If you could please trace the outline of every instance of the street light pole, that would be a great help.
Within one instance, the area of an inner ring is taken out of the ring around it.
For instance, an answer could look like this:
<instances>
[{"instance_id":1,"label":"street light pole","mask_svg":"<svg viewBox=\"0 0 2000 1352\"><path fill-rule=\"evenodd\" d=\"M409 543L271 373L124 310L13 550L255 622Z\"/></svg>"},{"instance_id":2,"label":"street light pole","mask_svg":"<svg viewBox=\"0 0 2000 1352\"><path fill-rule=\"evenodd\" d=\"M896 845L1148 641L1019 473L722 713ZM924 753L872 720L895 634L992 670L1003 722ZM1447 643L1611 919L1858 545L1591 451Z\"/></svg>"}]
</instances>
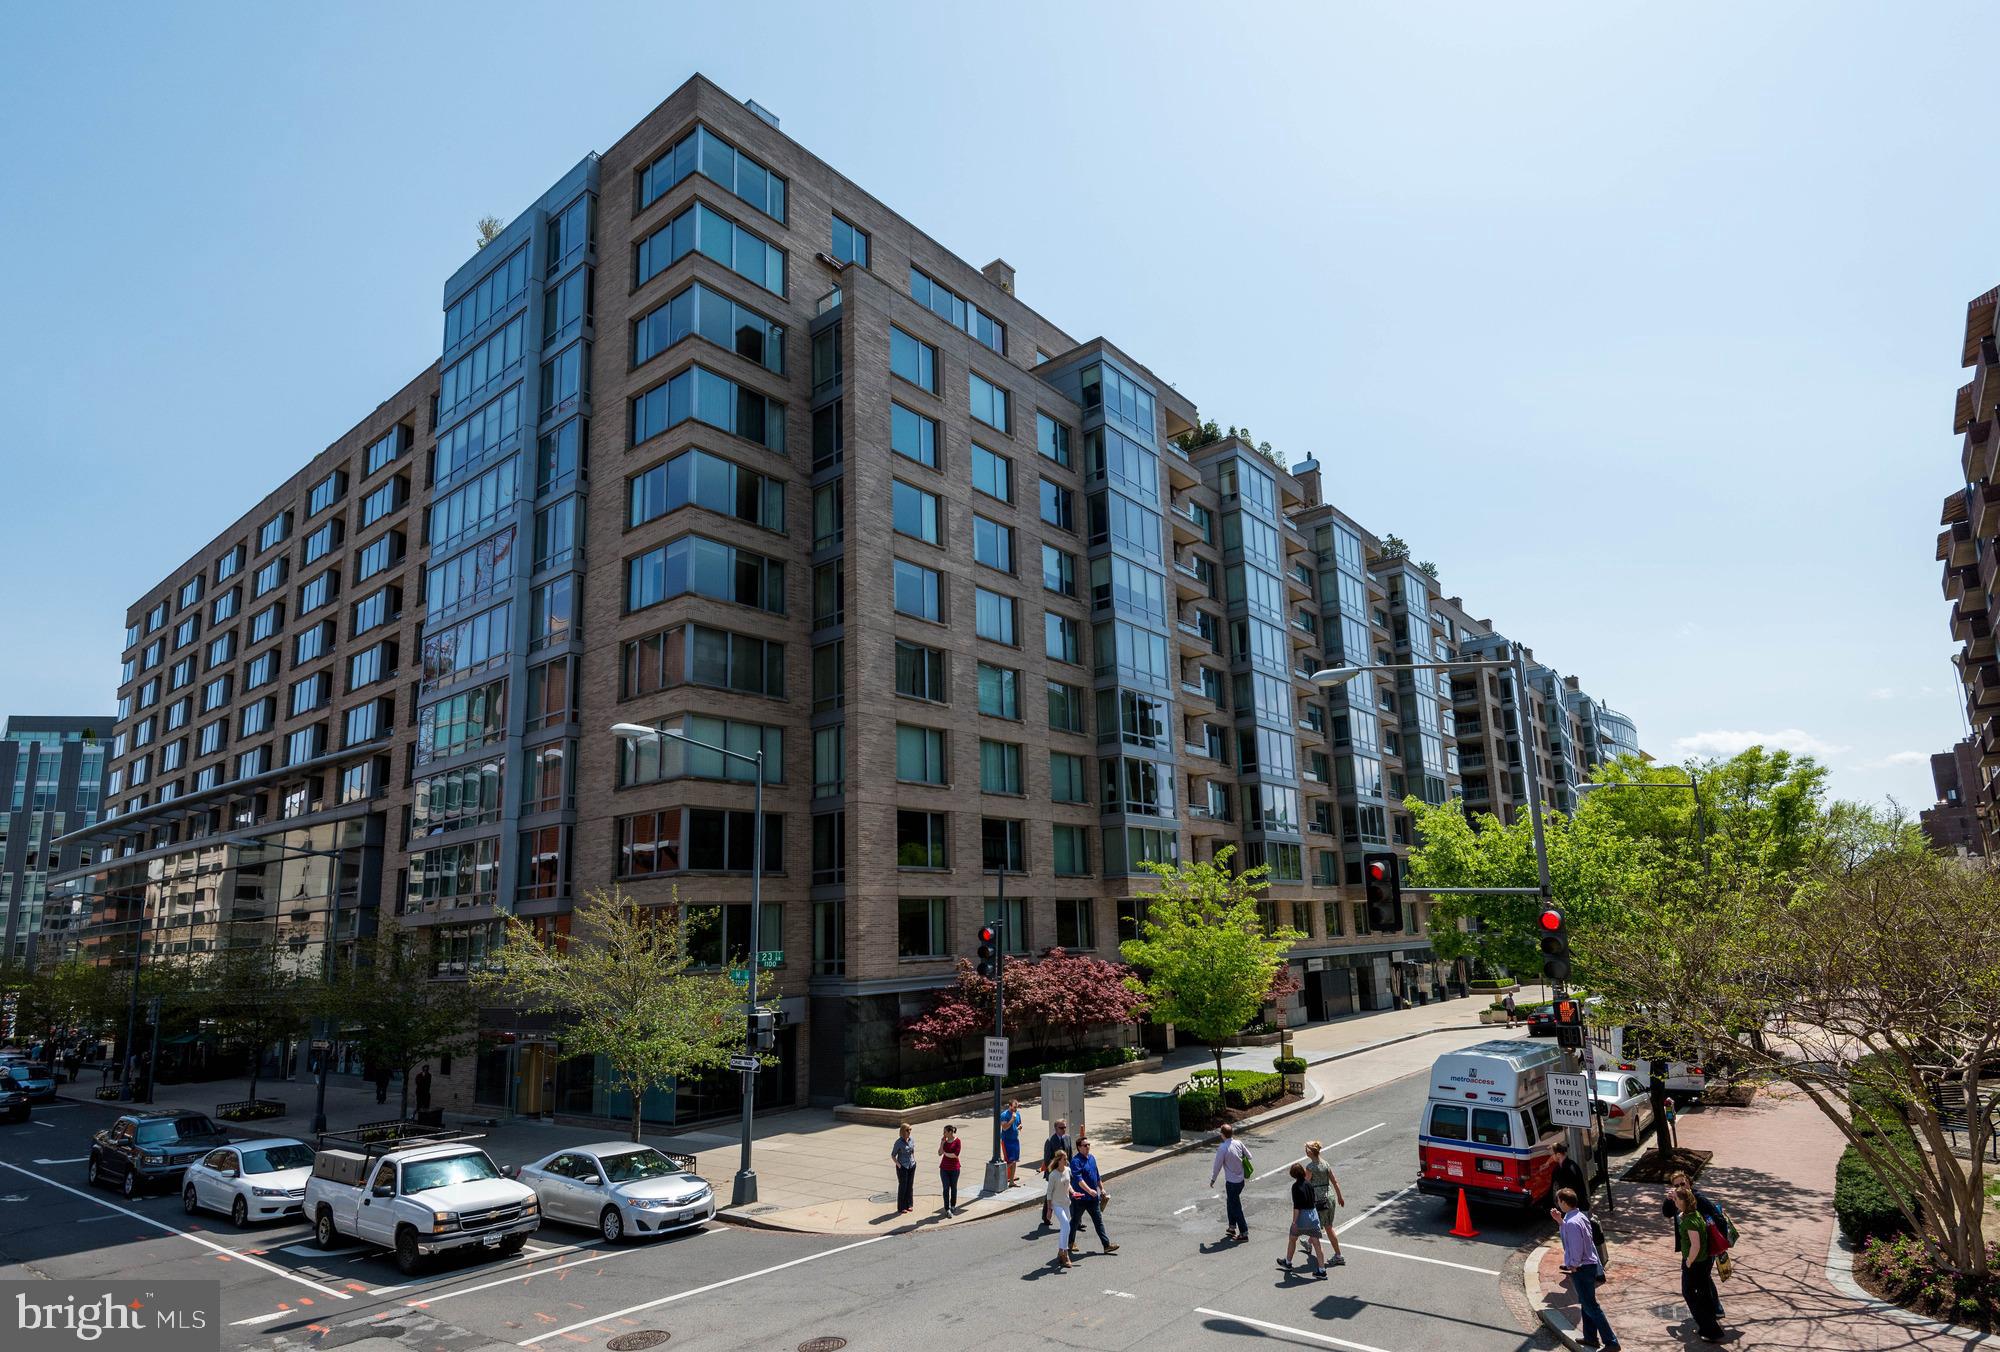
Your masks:
<instances>
[{"instance_id":1,"label":"street light pole","mask_svg":"<svg viewBox=\"0 0 2000 1352\"><path fill-rule=\"evenodd\" d=\"M339 879L340 854L337 850L330 852L329 916L326 950L323 962L327 990L330 998L337 971L337 948L340 912ZM319 1055L314 1118L311 1129L317 1137L327 1132L326 1099L333 1043L332 1028L327 1028L326 1046Z\"/></svg>"},{"instance_id":2,"label":"street light pole","mask_svg":"<svg viewBox=\"0 0 2000 1352\"><path fill-rule=\"evenodd\" d=\"M675 730L623 723L612 726L612 733L623 740L655 739L664 755L667 739L751 764L754 770L754 808L748 977L746 1003L745 1057L754 1061L759 1050L757 1021L759 981L761 962L761 886L763 870L765 765L762 747L753 755L695 739ZM758 1183L752 1164L752 1143L757 1070L744 1070L739 1168L733 1180L732 1207L753 1204L758 1200Z\"/></svg>"}]
</instances>

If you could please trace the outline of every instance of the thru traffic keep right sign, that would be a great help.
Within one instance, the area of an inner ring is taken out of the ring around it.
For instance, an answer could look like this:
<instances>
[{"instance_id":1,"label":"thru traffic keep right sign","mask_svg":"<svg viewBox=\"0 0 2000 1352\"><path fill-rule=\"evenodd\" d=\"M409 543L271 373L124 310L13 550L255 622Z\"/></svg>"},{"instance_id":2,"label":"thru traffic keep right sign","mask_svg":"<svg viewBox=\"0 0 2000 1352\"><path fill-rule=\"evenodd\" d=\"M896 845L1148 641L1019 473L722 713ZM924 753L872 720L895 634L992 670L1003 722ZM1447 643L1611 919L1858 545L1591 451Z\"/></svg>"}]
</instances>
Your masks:
<instances>
[{"instance_id":1,"label":"thru traffic keep right sign","mask_svg":"<svg viewBox=\"0 0 2000 1352\"><path fill-rule=\"evenodd\" d=\"M1590 1125L1589 1080L1587 1075L1551 1073L1546 1077L1550 1098L1550 1116L1553 1123L1562 1126L1586 1127Z\"/></svg>"}]
</instances>

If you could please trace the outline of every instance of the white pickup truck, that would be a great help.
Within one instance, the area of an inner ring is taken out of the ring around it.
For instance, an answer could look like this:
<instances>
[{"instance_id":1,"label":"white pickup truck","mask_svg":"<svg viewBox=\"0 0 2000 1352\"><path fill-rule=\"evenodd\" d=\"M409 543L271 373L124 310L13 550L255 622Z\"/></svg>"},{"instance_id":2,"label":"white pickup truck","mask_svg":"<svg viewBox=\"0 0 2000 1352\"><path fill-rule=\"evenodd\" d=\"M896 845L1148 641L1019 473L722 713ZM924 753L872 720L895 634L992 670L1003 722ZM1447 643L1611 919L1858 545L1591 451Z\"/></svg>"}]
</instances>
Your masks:
<instances>
[{"instance_id":1,"label":"white pickup truck","mask_svg":"<svg viewBox=\"0 0 2000 1352\"><path fill-rule=\"evenodd\" d=\"M534 1190L503 1175L484 1150L467 1143L417 1142L402 1145L318 1150L302 1206L313 1225L315 1242L322 1248L334 1248L344 1235L394 1252L399 1269L406 1275L417 1273L428 1255L473 1247L506 1254L518 1253L541 1220Z\"/></svg>"}]
</instances>

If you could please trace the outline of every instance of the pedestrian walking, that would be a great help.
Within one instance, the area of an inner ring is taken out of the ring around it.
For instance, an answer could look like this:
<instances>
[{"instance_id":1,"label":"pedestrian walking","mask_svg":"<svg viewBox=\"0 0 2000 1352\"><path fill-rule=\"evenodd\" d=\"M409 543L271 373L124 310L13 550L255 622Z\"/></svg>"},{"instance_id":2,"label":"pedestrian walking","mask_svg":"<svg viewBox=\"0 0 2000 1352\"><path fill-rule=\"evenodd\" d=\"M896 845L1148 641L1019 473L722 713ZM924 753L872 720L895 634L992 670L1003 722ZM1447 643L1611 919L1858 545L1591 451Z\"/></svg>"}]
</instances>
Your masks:
<instances>
[{"instance_id":1,"label":"pedestrian walking","mask_svg":"<svg viewBox=\"0 0 2000 1352\"><path fill-rule=\"evenodd\" d=\"M1213 1158L1210 1186L1214 1187L1217 1176L1223 1177L1226 1202L1226 1226L1223 1241L1248 1240L1248 1227L1241 1200L1243 1188L1255 1168L1248 1148L1234 1139L1233 1125L1224 1122L1219 1128L1220 1142Z\"/></svg>"},{"instance_id":2,"label":"pedestrian walking","mask_svg":"<svg viewBox=\"0 0 2000 1352\"><path fill-rule=\"evenodd\" d=\"M1070 1180L1072 1231L1080 1231L1085 1217L1091 1221L1104 1253L1114 1253L1120 1247L1109 1240L1102 1216L1106 1199L1097 1160L1087 1137L1079 1136L1076 1142L1076 1154L1070 1162Z\"/></svg>"},{"instance_id":3,"label":"pedestrian walking","mask_svg":"<svg viewBox=\"0 0 2000 1352\"><path fill-rule=\"evenodd\" d=\"M1582 1208L1580 1195L1572 1188L1563 1186L1556 1191L1556 1204L1550 1215L1558 1221L1563 1252L1562 1271L1569 1275L1578 1299L1584 1346L1618 1352L1620 1342L1612 1331L1597 1298L1597 1290L1603 1279L1602 1256L1596 1242L1594 1222Z\"/></svg>"},{"instance_id":4,"label":"pedestrian walking","mask_svg":"<svg viewBox=\"0 0 2000 1352\"><path fill-rule=\"evenodd\" d=\"M385 1064L378 1064L373 1071L372 1077L375 1084L378 1104L386 1104L387 1096L391 1078L390 1068Z\"/></svg>"},{"instance_id":5,"label":"pedestrian walking","mask_svg":"<svg viewBox=\"0 0 2000 1352\"><path fill-rule=\"evenodd\" d=\"M1552 1149L1554 1164L1552 1187L1557 1191L1567 1187L1578 1196L1581 1209L1588 1213L1590 1206L1590 1192L1582 1167L1570 1158L1567 1144L1559 1141Z\"/></svg>"},{"instance_id":6,"label":"pedestrian walking","mask_svg":"<svg viewBox=\"0 0 2000 1352\"><path fill-rule=\"evenodd\" d=\"M1279 1261L1279 1266L1288 1272L1292 1270L1293 1254L1302 1239L1312 1263L1311 1271L1315 1278L1324 1278L1327 1274L1325 1258L1321 1246L1322 1221L1316 1207L1316 1197L1304 1163L1295 1161L1288 1170L1293 1181L1290 1189L1293 1214L1285 1257Z\"/></svg>"},{"instance_id":7,"label":"pedestrian walking","mask_svg":"<svg viewBox=\"0 0 2000 1352\"><path fill-rule=\"evenodd\" d=\"M420 1113L429 1111L431 1104L432 1075L427 1062L419 1070L415 1078L415 1100L417 1109Z\"/></svg>"},{"instance_id":8,"label":"pedestrian walking","mask_svg":"<svg viewBox=\"0 0 2000 1352\"><path fill-rule=\"evenodd\" d=\"M898 1216L913 1211L913 1197L917 1163L911 1125L907 1122L899 1125L897 1140L892 1144L891 1155L897 1177L897 1196L896 1207Z\"/></svg>"},{"instance_id":9,"label":"pedestrian walking","mask_svg":"<svg viewBox=\"0 0 2000 1352\"><path fill-rule=\"evenodd\" d=\"M1058 1235L1058 1249L1055 1264L1061 1271L1073 1267L1070 1251L1071 1235L1071 1174L1068 1151L1058 1149L1044 1171L1047 1181L1045 1192L1045 1204L1053 1218Z\"/></svg>"},{"instance_id":10,"label":"pedestrian walking","mask_svg":"<svg viewBox=\"0 0 2000 1352\"><path fill-rule=\"evenodd\" d=\"M1720 1342L1723 1337L1719 1296L1715 1287L1713 1272L1715 1260L1727 1245L1726 1237L1701 1213L1692 1186L1680 1184L1670 1194L1677 1211L1675 1225L1676 1247L1681 1259L1681 1285L1683 1298L1695 1322L1698 1335L1706 1342Z\"/></svg>"},{"instance_id":11,"label":"pedestrian walking","mask_svg":"<svg viewBox=\"0 0 2000 1352\"><path fill-rule=\"evenodd\" d=\"M1731 1261L1728 1251L1737 1245L1739 1236L1736 1228L1724 1208L1709 1194L1695 1188L1691 1176L1684 1171L1677 1170L1669 1175L1669 1191L1662 1204L1662 1215L1671 1220L1678 1219L1679 1209L1673 1193L1674 1188L1684 1187L1691 1193L1701 1216L1719 1230L1728 1248L1716 1260L1716 1276L1726 1279L1730 1275ZM1718 1290L1714 1313L1718 1321L1725 1317Z\"/></svg>"},{"instance_id":12,"label":"pedestrian walking","mask_svg":"<svg viewBox=\"0 0 2000 1352\"><path fill-rule=\"evenodd\" d=\"M999 1118L1001 1150L1006 1169L1007 1187L1016 1186L1016 1174L1020 1153L1020 1131L1024 1122L1017 1099L1009 1099Z\"/></svg>"},{"instance_id":13,"label":"pedestrian walking","mask_svg":"<svg viewBox=\"0 0 2000 1352\"><path fill-rule=\"evenodd\" d=\"M1044 1142L1040 1172L1046 1180L1056 1155L1060 1153L1066 1158L1073 1152L1073 1144L1068 1135L1068 1125L1066 1119L1058 1118L1052 1124L1051 1133ZM1041 1220L1041 1228L1046 1229L1052 1228L1052 1209L1045 1192L1045 1197Z\"/></svg>"},{"instance_id":14,"label":"pedestrian walking","mask_svg":"<svg viewBox=\"0 0 2000 1352\"><path fill-rule=\"evenodd\" d=\"M961 1162L960 1156L962 1143L958 1138L955 1126L949 1124L944 1127L938 1150L940 1176L943 1195L943 1211L948 1216L955 1214Z\"/></svg>"},{"instance_id":15,"label":"pedestrian walking","mask_svg":"<svg viewBox=\"0 0 2000 1352\"><path fill-rule=\"evenodd\" d=\"M1503 997L1503 1005L1509 1022L1514 1021L1516 1014L1516 1000L1513 990L1508 990Z\"/></svg>"},{"instance_id":16,"label":"pedestrian walking","mask_svg":"<svg viewBox=\"0 0 2000 1352\"><path fill-rule=\"evenodd\" d=\"M1324 1237L1331 1250L1328 1266L1345 1265L1334 1223L1335 1205L1345 1206L1344 1197L1331 1165L1323 1157L1323 1144L1316 1140L1305 1142L1306 1157L1303 1165L1315 1196L1315 1207L1322 1225ZM1288 1246L1288 1259L1291 1252Z\"/></svg>"}]
</instances>

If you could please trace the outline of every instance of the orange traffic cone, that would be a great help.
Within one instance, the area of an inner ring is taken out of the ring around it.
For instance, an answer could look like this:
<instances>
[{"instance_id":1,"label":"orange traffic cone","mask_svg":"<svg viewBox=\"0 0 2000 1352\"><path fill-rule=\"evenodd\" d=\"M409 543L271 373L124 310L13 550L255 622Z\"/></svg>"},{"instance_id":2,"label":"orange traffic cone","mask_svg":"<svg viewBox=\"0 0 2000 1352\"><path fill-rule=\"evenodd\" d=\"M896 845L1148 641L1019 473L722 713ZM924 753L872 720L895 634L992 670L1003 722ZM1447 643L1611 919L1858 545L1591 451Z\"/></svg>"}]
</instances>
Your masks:
<instances>
[{"instance_id":1,"label":"orange traffic cone","mask_svg":"<svg viewBox=\"0 0 2000 1352\"><path fill-rule=\"evenodd\" d=\"M1479 1233L1472 1226L1466 1192L1462 1186L1459 1191L1455 1227L1449 1232L1452 1236L1464 1239L1477 1238Z\"/></svg>"}]
</instances>

